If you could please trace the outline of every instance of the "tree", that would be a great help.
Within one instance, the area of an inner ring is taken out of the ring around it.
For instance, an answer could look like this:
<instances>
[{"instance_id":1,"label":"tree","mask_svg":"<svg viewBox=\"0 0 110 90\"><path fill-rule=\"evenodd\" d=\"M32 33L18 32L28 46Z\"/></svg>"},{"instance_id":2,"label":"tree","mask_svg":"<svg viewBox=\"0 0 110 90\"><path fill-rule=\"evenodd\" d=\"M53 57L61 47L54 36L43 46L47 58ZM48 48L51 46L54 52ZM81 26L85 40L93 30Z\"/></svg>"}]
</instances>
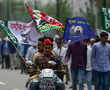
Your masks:
<instances>
[{"instance_id":1,"label":"tree","mask_svg":"<svg viewBox=\"0 0 110 90\"><path fill-rule=\"evenodd\" d=\"M72 11L69 5L68 4L68 0L60 0L59 4L60 6L59 5L60 10L59 14L60 13L59 15L61 16L57 17L56 14L56 3L48 3L47 5L43 6L44 7L40 10L42 10L48 14L48 15L53 17L57 19L64 24L65 24L65 21L67 17L72 17Z\"/></svg>"}]
</instances>

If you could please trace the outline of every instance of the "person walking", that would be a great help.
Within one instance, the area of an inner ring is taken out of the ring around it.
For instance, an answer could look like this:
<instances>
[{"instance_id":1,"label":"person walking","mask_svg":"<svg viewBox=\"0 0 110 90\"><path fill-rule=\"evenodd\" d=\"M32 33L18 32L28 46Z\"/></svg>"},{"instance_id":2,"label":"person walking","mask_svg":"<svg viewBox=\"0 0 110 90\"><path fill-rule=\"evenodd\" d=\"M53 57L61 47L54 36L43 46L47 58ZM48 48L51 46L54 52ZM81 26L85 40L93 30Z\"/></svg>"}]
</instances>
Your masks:
<instances>
[{"instance_id":1,"label":"person walking","mask_svg":"<svg viewBox=\"0 0 110 90\"><path fill-rule=\"evenodd\" d=\"M0 65L2 61L1 49L2 43L2 39L0 37Z\"/></svg>"},{"instance_id":2,"label":"person walking","mask_svg":"<svg viewBox=\"0 0 110 90\"><path fill-rule=\"evenodd\" d=\"M16 59L17 61L16 56L16 49L14 45L9 41L9 53L10 51L9 55L10 59L10 64L11 70L18 68L17 67L17 63Z\"/></svg>"},{"instance_id":3,"label":"person walking","mask_svg":"<svg viewBox=\"0 0 110 90\"><path fill-rule=\"evenodd\" d=\"M10 64L9 53L9 45L8 40L4 39L3 39L1 47L1 52L2 60L2 64L1 68L3 69L4 68L9 69L10 68Z\"/></svg>"},{"instance_id":4,"label":"person walking","mask_svg":"<svg viewBox=\"0 0 110 90\"><path fill-rule=\"evenodd\" d=\"M108 34L106 32L102 32L100 35L101 39L99 40L102 40L98 42L93 45L92 51L92 55L91 60L92 70L94 71L95 77L94 82L95 86L95 90L109 90L109 85L110 81L109 83L110 75L109 77L110 73L110 45L108 42L107 44L108 38Z\"/></svg>"},{"instance_id":5,"label":"person walking","mask_svg":"<svg viewBox=\"0 0 110 90\"><path fill-rule=\"evenodd\" d=\"M92 73L91 60L92 48L93 44L95 41L95 39L91 38L90 38L86 40L87 44L87 62L85 74L85 78L88 89L88 90L92 90Z\"/></svg>"},{"instance_id":6,"label":"person walking","mask_svg":"<svg viewBox=\"0 0 110 90\"><path fill-rule=\"evenodd\" d=\"M57 46L53 48L53 51L60 61L61 60L62 64L64 64L64 59L66 54L66 50L68 49L63 46L63 41L62 38L59 37L59 38L56 39L56 44L57 44ZM60 77L63 80L64 79L64 73L61 72ZM67 68L69 68L65 66L66 69L68 70ZM67 74L66 74L67 75ZM67 79L67 78L66 79ZM67 80L66 80L67 81ZM67 82L66 83L67 83Z\"/></svg>"},{"instance_id":7,"label":"person walking","mask_svg":"<svg viewBox=\"0 0 110 90\"><path fill-rule=\"evenodd\" d=\"M65 63L67 66L68 62L68 61L70 58L71 55L71 70L72 84L72 90L78 90L77 87L77 81L78 79L79 90L84 90L83 83L84 72L85 72L87 60L87 45L81 42L82 41L79 41L75 42L71 42L68 47L65 59Z\"/></svg>"}]
</instances>

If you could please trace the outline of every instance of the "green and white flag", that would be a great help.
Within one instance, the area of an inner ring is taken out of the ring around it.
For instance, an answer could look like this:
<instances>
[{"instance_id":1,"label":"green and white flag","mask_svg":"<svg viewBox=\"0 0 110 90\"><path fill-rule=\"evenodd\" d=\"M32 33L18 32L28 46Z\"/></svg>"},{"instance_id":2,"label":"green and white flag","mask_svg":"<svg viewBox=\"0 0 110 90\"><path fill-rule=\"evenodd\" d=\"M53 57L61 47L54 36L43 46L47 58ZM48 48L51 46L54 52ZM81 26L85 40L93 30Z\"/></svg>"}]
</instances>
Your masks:
<instances>
[{"instance_id":1,"label":"green and white flag","mask_svg":"<svg viewBox=\"0 0 110 90\"><path fill-rule=\"evenodd\" d=\"M110 8L102 8L102 18L103 22L102 20L102 25L105 30L109 30L110 28Z\"/></svg>"},{"instance_id":2,"label":"green and white flag","mask_svg":"<svg viewBox=\"0 0 110 90\"><path fill-rule=\"evenodd\" d=\"M8 37L11 42L15 44L18 44L18 40L17 39L11 32L8 27L5 26L3 22L1 25L0 23L0 28Z\"/></svg>"}]
</instances>

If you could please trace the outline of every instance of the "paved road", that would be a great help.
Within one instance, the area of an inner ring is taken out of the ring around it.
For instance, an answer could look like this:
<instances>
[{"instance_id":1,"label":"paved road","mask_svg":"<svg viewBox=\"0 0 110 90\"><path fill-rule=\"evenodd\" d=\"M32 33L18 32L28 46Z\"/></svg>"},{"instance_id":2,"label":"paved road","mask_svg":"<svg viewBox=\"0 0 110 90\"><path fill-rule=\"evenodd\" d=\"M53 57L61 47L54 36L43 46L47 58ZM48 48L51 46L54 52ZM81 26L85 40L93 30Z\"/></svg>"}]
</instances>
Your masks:
<instances>
[{"instance_id":1,"label":"paved road","mask_svg":"<svg viewBox=\"0 0 110 90\"><path fill-rule=\"evenodd\" d=\"M26 90L25 85L26 81L28 77L28 75L24 74L20 74L20 70L10 70L0 69L0 90ZM66 90L71 90L67 88ZM67 87L69 87L68 85Z\"/></svg>"},{"instance_id":2,"label":"paved road","mask_svg":"<svg viewBox=\"0 0 110 90\"><path fill-rule=\"evenodd\" d=\"M25 85L26 81L28 77L28 75L24 74L20 74L20 70L10 70L0 69L0 90L26 90ZM66 90L73 90L69 88L71 86L71 82L69 82L69 85L66 85ZM85 89L83 90L87 90L87 86L85 85L84 84Z\"/></svg>"},{"instance_id":3,"label":"paved road","mask_svg":"<svg viewBox=\"0 0 110 90\"><path fill-rule=\"evenodd\" d=\"M27 75L21 75L19 70L12 70L14 71L8 70L1 70L0 68L0 90L26 90L24 86L25 86L25 83L28 77Z\"/></svg>"}]
</instances>

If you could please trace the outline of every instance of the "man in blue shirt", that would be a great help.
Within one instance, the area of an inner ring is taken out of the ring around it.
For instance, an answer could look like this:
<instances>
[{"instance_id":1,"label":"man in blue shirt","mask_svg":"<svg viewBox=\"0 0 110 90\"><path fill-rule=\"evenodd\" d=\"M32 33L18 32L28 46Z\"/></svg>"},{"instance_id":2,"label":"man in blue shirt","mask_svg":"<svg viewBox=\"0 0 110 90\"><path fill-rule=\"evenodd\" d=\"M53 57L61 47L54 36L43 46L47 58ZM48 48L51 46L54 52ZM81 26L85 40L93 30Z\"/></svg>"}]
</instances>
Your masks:
<instances>
[{"instance_id":1,"label":"man in blue shirt","mask_svg":"<svg viewBox=\"0 0 110 90\"><path fill-rule=\"evenodd\" d=\"M110 82L108 81L110 77L109 78L110 70L110 44L107 43L108 38L108 34L104 32L103 31L100 35L101 39L101 41L94 44L92 50L92 60L91 58L92 61L91 62L92 68L95 74L95 83L94 81L95 85L95 90L109 90L109 85L108 85Z\"/></svg>"}]
</instances>

